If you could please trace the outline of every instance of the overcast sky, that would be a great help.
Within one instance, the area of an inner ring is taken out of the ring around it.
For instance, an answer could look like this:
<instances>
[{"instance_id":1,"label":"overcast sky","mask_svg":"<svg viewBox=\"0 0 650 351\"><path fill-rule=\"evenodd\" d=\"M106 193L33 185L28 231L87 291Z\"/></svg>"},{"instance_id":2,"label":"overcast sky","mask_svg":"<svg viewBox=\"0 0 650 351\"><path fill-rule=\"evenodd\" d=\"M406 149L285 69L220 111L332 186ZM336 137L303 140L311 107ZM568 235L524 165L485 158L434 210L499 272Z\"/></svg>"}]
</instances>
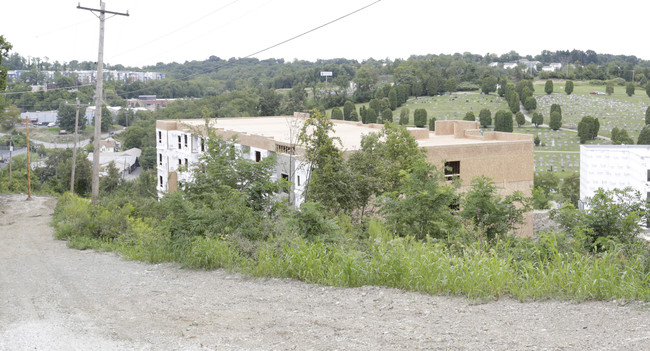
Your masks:
<instances>
[{"instance_id":1,"label":"overcast sky","mask_svg":"<svg viewBox=\"0 0 650 351\"><path fill-rule=\"evenodd\" d=\"M468 52L484 55L490 53L502 54L514 50L523 55L537 55L543 50L593 50L599 53L634 55L650 60L650 47L644 34L650 5L648 1L561 0L532 1L464 0L442 1L426 0L381 0L368 8L292 41L254 56L260 59L275 58L312 60L342 57L352 59L406 58L414 54L448 54ZM206 59L212 55L223 58L244 57L312 29L372 3L377 0L130 0L106 0L106 10L118 12L129 12L130 17L116 16L106 20L104 62L112 64L138 66ZM14 0L3 2L0 32L13 46L13 51L25 57L47 57L51 61L97 61L99 21L91 12L76 8L79 1L61 0ZM81 6L99 8L99 1L81 0Z\"/></svg>"}]
</instances>

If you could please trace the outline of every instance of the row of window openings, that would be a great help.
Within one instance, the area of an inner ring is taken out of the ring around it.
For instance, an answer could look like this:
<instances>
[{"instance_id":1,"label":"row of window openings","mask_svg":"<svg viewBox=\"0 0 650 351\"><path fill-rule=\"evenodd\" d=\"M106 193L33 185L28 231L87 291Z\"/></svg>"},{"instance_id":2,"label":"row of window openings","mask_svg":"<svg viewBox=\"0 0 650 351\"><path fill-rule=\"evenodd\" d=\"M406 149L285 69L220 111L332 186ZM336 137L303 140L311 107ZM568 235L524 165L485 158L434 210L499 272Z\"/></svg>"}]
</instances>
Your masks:
<instances>
[{"instance_id":1,"label":"row of window openings","mask_svg":"<svg viewBox=\"0 0 650 351\"><path fill-rule=\"evenodd\" d=\"M188 146L188 135L179 136L181 135L178 136L178 149L182 149L183 144L186 149ZM205 152L205 146L204 139L200 139L200 146L201 152ZM162 133L160 130L158 133L158 142L162 144Z\"/></svg>"},{"instance_id":2,"label":"row of window openings","mask_svg":"<svg viewBox=\"0 0 650 351\"><path fill-rule=\"evenodd\" d=\"M161 165L162 167L163 161L163 155L161 154L159 154L159 165ZM189 164L188 160L186 157L184 160L185 166L188 166ZM183 164L182 159L179 158L178 161L179 166L181 166Z\"/></svg>"}]
</instances>

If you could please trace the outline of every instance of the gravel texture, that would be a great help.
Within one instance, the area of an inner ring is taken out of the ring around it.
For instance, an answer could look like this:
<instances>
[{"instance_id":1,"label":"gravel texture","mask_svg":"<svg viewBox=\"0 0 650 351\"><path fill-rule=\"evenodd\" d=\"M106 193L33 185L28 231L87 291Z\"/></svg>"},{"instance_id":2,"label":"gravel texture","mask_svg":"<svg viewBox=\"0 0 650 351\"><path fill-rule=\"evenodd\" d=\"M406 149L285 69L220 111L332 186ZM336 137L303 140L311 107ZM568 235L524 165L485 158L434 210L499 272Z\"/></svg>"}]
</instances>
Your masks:
<instances>
[{"instance_id":1,"label":"gravel texture","mask_svg":"<svg viewBox=\"0 0 650 351\"><path fill-rule=\"evenodd\" d=\"M316 286L292 280L270 279L253 279L221 270L207 272L180 269L170 264L154 265L123 260L115 254L68 249L65 242L53 240L49 223L56 199L36 196L29 202L24 195L0 195L0 350L334 350L650 350L650 308L642 303L591 302L581 303L551 301L522 303L509 299L479 304L459 297L433 296L379 287L343 288Z\"/></svg>"}]
</instances>

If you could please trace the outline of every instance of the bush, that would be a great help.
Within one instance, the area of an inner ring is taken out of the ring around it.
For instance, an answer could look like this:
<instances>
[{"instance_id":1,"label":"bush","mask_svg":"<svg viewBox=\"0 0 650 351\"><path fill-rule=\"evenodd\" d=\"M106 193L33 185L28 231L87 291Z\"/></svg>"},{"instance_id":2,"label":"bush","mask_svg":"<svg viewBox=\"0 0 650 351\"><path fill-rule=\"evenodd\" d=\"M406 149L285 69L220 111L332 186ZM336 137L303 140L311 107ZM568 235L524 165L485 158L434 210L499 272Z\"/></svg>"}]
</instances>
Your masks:
<instances>
[{"instance_id":1,"label":"bush","mask_svg":"<svg viewBox=\"0 0 650 351\"><path fill-rule=\"evenodd\" d=\"M414 123L416 126L421 128L425 126L427 122L427 111L424 109L419 108L421 109L416 109L414 112Z\"/></svg>"}]
</instances>

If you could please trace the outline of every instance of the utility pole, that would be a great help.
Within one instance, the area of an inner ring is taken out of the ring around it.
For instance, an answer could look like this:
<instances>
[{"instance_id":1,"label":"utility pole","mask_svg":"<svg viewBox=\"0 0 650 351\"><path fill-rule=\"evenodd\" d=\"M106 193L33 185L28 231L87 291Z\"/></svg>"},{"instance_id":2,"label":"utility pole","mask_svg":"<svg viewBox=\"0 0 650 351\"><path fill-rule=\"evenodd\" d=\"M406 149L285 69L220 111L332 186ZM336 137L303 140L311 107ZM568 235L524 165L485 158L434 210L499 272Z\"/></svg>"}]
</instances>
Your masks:
<instances>
[{"instance_id":1,"label":"utility pole","mask_svg":"<svg viewBox=\"0 0 650 351\"><path fill-rule=\"evenodd\" d=\"M12 186L12 161L13 143L13 139L11 134L9 137L9 186Z\"/></svg>"},{"instance_id":2,"label":"utility pole","mask_svg":"<svg viewBox=\"0 0 650 351\"><path fill-rule=\"evenodd\" d=\"M96 83L96 101L93 158L92 187L92 204L97 205L99 190L99 145L101 133L101 118L102 104L103 82L103 61L104 39L104 30L105 14L129 16L128 11L125 13L114 12L105 10L105 3L100 0L100 9L97 9L82 7L78 3L77 9L88 10L94 13L99 12L100 28L99 38L98 61Z\"/></svg>"},{"instance_id":3,"label":"utility pole","mask_svg":"<svg viewBox=\"0 0 650 351\"><path fill-rule=\"evenodd\" d=\"M30 160L30 153L29 132L29 126L30 120L28 116L26 116L26 136L27 158L27 186L28 196L27 200L31 200L31 193L30 174L31 167Z\"/></svg>"},{"instance_id":4,"label":"utility pole","mask_svg":"<svg viewBox=\"0 0 650 351\"><path fill-rule=\"evenodd\" d=\"M78 126L80 106L84 106L85 107L90 105L86 104L80 104L78 97L76 100L76 110L75 123L74 142L73 147L72 166L71 173L70 192L74 195L74 187L75 177L77 148L78 140Z\"/></svg>"}]
</instances>

